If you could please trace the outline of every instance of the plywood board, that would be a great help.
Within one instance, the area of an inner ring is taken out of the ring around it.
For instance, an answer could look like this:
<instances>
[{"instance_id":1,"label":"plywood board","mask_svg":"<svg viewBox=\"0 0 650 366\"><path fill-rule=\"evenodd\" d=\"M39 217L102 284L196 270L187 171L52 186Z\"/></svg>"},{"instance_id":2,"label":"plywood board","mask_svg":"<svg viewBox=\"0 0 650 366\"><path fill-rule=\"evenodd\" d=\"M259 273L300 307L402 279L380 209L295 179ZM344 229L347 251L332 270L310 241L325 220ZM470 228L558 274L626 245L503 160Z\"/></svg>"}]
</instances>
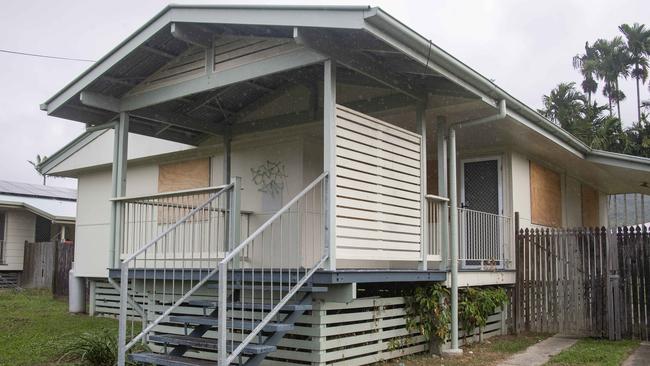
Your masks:
<instances>
[{"instance_id":1,"label":"plywood board","mask_svg":"<svg viewBox=\"0 0 650 366\"><path fill-rule=\"evenodd\" d=\"M163 164L159 165L158 188L158 192L166 192L190 189L205 187L209 186L209 159L206 158Z\"/></svg>"},{"instance_id":2,"label":"plywood board","mask_svg":"<svg viewBox=\"0 0 650 366\"><path fill-rule=\"evenodd\" d=\"M562 224L562 202L561 179L560 174L550 169L536 163L530 161L531 207L532 224L554 227L560 227Z\"/></svg>"},{"instance_id":3,"label":"plywood board","mask_svg":"<svg viewBox=\"0 0 650 366\"><path fill-rule=\"evenodd\" d=\"M599 226L599 192L595 189L588 185L582 184L581 187L582 209L582 222L583 226L588 227L595 227Z\"/></svg>"}]
</instances>

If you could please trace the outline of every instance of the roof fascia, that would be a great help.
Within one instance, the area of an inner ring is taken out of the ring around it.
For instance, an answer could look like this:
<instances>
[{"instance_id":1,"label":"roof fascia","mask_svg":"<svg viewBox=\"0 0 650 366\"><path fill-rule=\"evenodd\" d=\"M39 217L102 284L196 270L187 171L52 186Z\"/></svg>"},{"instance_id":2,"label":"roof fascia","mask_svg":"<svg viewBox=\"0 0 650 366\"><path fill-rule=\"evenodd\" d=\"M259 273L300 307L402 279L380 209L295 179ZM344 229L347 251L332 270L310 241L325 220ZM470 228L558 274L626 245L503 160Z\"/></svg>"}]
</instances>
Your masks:
<instances>
[{"instance_id":1,"label":"roof fascia","mask_svg":"<svg viewBox=\"0 0 650 366\"><path fill-rule=\"evenodd\" d=\"M586 160L604 165L608 165L647 172L650 172L650 158L647 158L599 150L593 150L587 155Z\"/></svg>"},{"instance_id":2,"label":"roof fascia","mask_svg":"<svg viewBox=\"0 0 650 366\"><path fill-rule=\"evenodd\" d=\"M84 147L106 132L108 130L99 130L95 131L86 131L74 139L39 165L39 171L43 174L47 174L53 170L54 168Z\"/></svg>"},{"instance_id":3,"label":"roof fascia","mask_svg":"<svg viewBox=\"0 0 650 366\"><path fill-rule=\"evenodd\" d=\"M41 109L50 114L71 98L79 93L91 83L163 28L173 22L187 22L217 24L240 24L278 26L299 26L362 29L364 22L364 13L368 11L370 7L341 6L335 7L249 6L188 6L170 5L165 8L71 82L41 105ZM323 15L323 9L329 12Z\"/></svg>"}]
</instances>

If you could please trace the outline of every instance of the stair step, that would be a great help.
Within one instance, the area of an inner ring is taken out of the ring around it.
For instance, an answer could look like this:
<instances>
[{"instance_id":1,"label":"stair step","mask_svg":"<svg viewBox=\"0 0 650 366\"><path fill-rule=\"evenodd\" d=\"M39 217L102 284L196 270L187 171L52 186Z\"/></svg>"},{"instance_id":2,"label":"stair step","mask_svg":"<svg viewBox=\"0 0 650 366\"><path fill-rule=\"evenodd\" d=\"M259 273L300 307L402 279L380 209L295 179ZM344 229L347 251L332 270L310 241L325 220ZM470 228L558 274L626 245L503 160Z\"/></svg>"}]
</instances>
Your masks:
<instances>
[{"instance_id":1,"label":"stair step","mask_svg":"<svg viewBox=\"0 0 650 366\"><path fill-rule=\"evenodd\" d=\"M238 303L230 304L227 305L229 309L244 310L260 310L269 311L274 308L269 304L247 303ZM308 311L312 310L312 304L287 304L282 307L282 311ZM188 302L189 305L211 308L215 308L218 306L218 302L213 300L193 300Z\"/></svg>"},{"instance_id":2,"label":"stair step","mask_svg":"<svg viewBox=\"0 0 650 366\"><path fill-rule=\"evenodd\" d=\"M232 285L228 286L229 289L242 290L262 290L271 291L271 286L267 285ZM304 285L297 291L302 292L323 293L328 291L328 288L321 286ZM288 291L292 290L292 287L284 286L273 286L272 290L275 291L289 292ZM206 288L213 289L218 289L218 284L208 284Z\"/></svg>"},{"instance_id":3,"label":"stair step","mask_svg":"<svg viewBox=\"0 0 650 366\"><path fill-rule=\"evenodd\" d=\"M212 350L216 351L218 348L218 340L216 339L198 337L182 335L160 334L162 335L150 335L148 340L155 342L168 344L178 346L187 346L199 349ZM248 344L244 348L242 353L247 355L262 354L273 352L277 349L275 346L252 344ZM239 346L240 342L235 342L231 343L230 340L227 344L228 353L230 352L235 348Z\"/></svg>"},{"instance_id":4,"label":"stair step","mask_svg":"<svg viewBox=\"0 0 650 366\"><path fill-rule=\"evenodd\" d=\"M170 322L189 324L206 325L215 327L219 325L218 319L213 317L201 316L170 316ZM261 322L257 321L251 321L231 320L227 322L227 326L235 329L252 330ZM294 328L293 324L287 324L271 322L262 327L264 332L290 331Z\"/></svg>"},{"instance_id":5,"label":"stair step","mask_svg":"<svg viewBox=\"0 0 650 366\"><path fill-rule=\"evenodd\" d=\"M173 356L164 354L160 354L148 352L134 353L128 356L130 360L141 363L164 366L215 366L216 362L180 356Z\"/></svg>"}]
</instances>

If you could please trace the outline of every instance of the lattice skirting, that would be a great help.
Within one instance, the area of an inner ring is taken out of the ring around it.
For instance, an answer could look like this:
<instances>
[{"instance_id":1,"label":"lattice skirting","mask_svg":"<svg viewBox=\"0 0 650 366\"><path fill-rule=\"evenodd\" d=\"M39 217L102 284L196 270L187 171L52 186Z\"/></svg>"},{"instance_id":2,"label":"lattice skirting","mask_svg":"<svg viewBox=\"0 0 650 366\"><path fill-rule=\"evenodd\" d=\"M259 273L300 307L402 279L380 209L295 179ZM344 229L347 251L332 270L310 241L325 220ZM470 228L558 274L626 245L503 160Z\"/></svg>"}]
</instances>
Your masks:
<instances>
[{"instance_id":1,"label":"lattice skirting","mask_svg":"<svg viewBox=\"0 0 650 366\"><path fill-rule=\"evenodd\" d=\"M426 351L429 346L422 335L406 330L404 297L370 297L356 299L348 303L340 303L323 300L316 300L312 311L305 314L297 323L295 329L284 338L278 347L278 351L270 353L263 365L364 365ZM119 310L119 293L104 281L91 281L91 311L94 315L116 317ZM490 317L487 325L482 331L482 339L497 335L505 334L506 325L505 316L506 312L499 311ZM156 328L157 332L183 334L184 330L181 325L165 324ZM199 315L203 312L202 308L186 306L177 309L177 314ZM215 359L215 355L208 352L201 352L192 355L199 358ZM214 290L197 293L196 299L214 296ZM468 337L467 341L471 342L479 340L479 332L477 328L472 337ZM216 332L208 332L207 337L216 336ZM150 345L154 349L159 349L158 345Z\"/></svg>"}]
</instances>

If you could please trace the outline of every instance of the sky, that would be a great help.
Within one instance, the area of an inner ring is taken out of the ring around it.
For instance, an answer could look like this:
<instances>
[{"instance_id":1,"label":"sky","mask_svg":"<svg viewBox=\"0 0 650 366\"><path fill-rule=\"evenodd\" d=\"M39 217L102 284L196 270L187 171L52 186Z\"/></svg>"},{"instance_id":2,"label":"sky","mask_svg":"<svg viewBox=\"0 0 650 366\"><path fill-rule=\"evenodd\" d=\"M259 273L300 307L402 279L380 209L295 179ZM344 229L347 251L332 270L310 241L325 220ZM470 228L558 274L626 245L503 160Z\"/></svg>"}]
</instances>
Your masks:
<instances>
[{"instance_id":1,"label":"sky","mask_svg":"<svg viewBox=\"0 0 650 366\"><path fill-rule=\"evenodd\" d=\"M174 0L173 3L272 4L339 4L379 6L510 93L533 108L541 108L541 98L560 82L574 81L579 85L582 77L572 66L572 57L583 50L584 42L619 35L617 25L637 22L650 25L650 7L647 0L592 1L564 0L529 1L515 0L413 0L361 2L357 1L190 1ZM167 1L145 0L132 1L116 0L107 1L67 0L50 1L2 0L0 4L0 22L4 30L0 35L0 49L67 57L97 60L167 5ZM35 158L37 154L49 156L83 132L83 124L47 116L38 106L91 65L91 63L37 58L0 53L0 180L40 183L41 179L27 161ZM629 124L636 119L634 80L623 80L621 86L628 98L621 106L624 123ZM76 187L75 179L50 178L47 185ZM647 85L642 90L642 99L650 99ZM606 104L606 99L599 93L599 101Z\"/></svg>"}]
</instances>

